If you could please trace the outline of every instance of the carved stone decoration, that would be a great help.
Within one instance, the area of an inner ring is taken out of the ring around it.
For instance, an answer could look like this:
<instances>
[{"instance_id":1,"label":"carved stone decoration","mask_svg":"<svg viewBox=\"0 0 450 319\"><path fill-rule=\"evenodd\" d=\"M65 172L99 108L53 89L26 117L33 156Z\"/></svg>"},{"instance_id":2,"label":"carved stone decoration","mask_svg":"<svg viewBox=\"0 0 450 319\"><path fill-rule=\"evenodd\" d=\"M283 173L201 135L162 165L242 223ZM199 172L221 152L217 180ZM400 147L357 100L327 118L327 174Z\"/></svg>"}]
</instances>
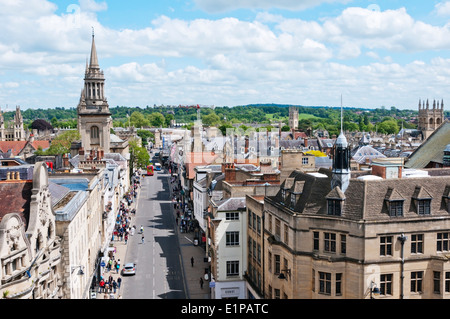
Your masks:
<instances>
[{"instance_id":1,"label":"carved stone decoration","mask_svg":"<svg viewBox=\"0 0 450 319\"><path fill-rule=\"evenodd\" d=\"M11 227L7 232L6 237L8 246L10 251L14 251L14 250L18 249L21 233L21 226L19 225L17 226Z\"/></svg>"}]
</instances>

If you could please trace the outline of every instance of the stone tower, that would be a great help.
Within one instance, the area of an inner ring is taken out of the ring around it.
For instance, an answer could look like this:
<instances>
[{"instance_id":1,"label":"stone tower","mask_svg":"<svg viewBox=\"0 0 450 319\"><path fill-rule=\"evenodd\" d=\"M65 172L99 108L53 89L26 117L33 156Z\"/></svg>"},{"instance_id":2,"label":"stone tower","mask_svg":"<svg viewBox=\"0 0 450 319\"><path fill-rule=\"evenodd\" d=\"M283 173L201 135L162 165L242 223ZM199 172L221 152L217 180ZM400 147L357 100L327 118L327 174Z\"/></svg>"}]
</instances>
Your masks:
<instances>
[{"instance_id":1,"label":"stone tower","mask_svg":"<svg viewBox=\"0 0 450 319\"><path fill-rule=\"evenodd\" d=\"M297 130L298 128L299 116L299 112L297 108L295 107L289 107L289 126L291 130Z\"/></svg>"},{"instance_id":2,"label":"stone tower","mask_svg":"<svg viewBox=\"0 0 450 319\"><path fill-rule=\"evenodd\" d=\"M418 130L422 131L423 138L426 139L441 125L444 119L444 104L443 99L440 104L439 101L434 100L431 109L428 99L426 102L419 100L418 125Z\"/></svg>"},{"instance_id":3,"label":"stone tower","mask_svg":"<svg viewBox=\"0 0 450 319\"><path fill-rule=\"evenodd\" d=\"M25 141L27 138L23 123L23 117L20 110L20 106L16 106L16 111L14 117L14 123L10 127L5 127L5 123L4 119L3 114L0 109L0 141Z\"/></svg>"},{"instance_id":4,"label":"stone tower","mask_svg":"<svg viewBox=\"0 0 450 319\"><path fill-rule=\"evenodd\" d=\"M81 93L80 101L77 108L78 118L78 129L81 136L81 144L86 154L91 150L101 150L105 153L110 153L110 130L112 127L112 119L107 100L104 93L105 76L99 66L94 34L92 34L92 45L89 65L86 62L86 68L84 82L84 87Z\"/></svg>"}]
</instances>

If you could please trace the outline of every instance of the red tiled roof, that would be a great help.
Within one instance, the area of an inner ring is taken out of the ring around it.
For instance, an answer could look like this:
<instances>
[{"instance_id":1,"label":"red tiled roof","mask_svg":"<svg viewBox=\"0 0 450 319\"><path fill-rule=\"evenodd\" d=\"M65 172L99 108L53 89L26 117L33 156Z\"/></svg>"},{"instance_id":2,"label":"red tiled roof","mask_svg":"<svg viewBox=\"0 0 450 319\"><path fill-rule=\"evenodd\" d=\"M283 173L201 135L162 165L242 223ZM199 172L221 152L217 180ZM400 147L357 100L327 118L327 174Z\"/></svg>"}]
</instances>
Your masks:
<instances>
[{"instance_id":1,"label":"red tiled roof","mask_svg":"<svg viewBox=\"0 0 450 319\"><path fill-rule=\"evenodd\" d=\"M0 149L3 153L7 153L10 149L12 152L11 156L17 156L24 148L27 145L28 141L0 141ZM43 150L44 150L50 147L50 141L34 141L31 145L36 151L40 145Z\"/></svg>"},{"instance_id":2,"label":"red tiled roof","mask_svg":"<svg viewBox=\"0 0 450 319\"><path fill-rule=\"evenodd\" d=\"M14 213L18 213L21 217L25 225L25 229L27 229L29 220L30 204L32 192L33 185L32 181L26 180L12 180L8 181L0 181L0 198L2 199L2 203L0 206L0 221L8 214Z\"/></svg>"}]
</instances>

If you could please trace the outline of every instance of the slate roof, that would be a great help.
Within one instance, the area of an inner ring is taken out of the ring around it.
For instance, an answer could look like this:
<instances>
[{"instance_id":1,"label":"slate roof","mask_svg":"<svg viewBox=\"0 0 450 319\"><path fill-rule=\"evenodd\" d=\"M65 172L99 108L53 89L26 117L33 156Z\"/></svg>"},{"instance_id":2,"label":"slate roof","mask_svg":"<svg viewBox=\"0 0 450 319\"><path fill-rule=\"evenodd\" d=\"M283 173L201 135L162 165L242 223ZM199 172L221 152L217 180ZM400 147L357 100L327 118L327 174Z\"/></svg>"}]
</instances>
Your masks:
<instances>
[{"instance_id":1,"label":"slate roof","mask_svg":"<svg viewBox=\"0 0 450 319\"><path fill-rule=\"evenodd\" d=\"M235 197L231 198L230 198L216 202L216 204L218 207L217 211L236 211L240 209L242 209L246 207L246 199L245 197L233 198Z\"/></svg>"},{"instance_id":2,"label":"slate roof","mask_svg":"<svg viewBox=\"0 0 450 319\"><path fill-rule=\"evenodd\" d=\"M409 156L408 160L405 164L405 167L410 168L425 168L430 162L443 163L443 158L444 150L449 143L450 145L450 122L445 122L437 129Z\"/></svg>"},{"instance_id":3,"label":"slate roof","mask_svg":"<svg viewBox=\"0 0 450 319\"><path fill-rule=\"evenodd\" d=\"M70 189L64 186L51 182L50 180L48 185L51 196L51 201L52 207L54 206L63 198L70 192Z\"/></svg>"},{"instance_id":4,"label":"slate roof","mask_svg":"<svg viewBox=\"0 0 450 319\"><path fill-rule=\"evenodd\" d=\"M377 220L390 220L387 201L392 200L404 200L403 217L395 218L424 218L417 213L417 199L431 199L431 209L433 217L448 217L449 213L443 199L448 198L450 191L450 170L444 170L441 176L434 176L427 178L416 177L393 179L351 179L345 194L341 194L339 189L331 190L331 170L320 169L321 177L317 174L310 174L295 170L285 181L282 185L279 192L273 197L268 197L268 201L281 208L290 209L291 196L295 182L304 181L303 191L298 200L293 210L297 213L307 215L327 215L327 198L345 196L344 206L341 218L370 221ZM282 199L282 187L288 187L284 203Z\"/></svg>"}]
</instances>

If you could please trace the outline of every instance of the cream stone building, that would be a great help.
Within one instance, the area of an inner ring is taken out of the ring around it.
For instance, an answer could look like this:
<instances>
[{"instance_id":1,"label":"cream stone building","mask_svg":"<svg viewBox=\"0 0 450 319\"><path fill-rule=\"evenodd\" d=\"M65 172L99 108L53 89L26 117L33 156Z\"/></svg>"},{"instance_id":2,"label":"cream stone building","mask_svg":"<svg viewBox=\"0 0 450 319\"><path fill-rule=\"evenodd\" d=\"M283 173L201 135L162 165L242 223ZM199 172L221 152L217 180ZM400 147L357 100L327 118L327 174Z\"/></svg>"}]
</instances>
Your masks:
<instances>
[{"instance_id":1,"label":"cream stone building","mask_svg":"<svg viewBox=\"0 0 450 319\"><path fill-rule=\"evenodd\" d=\"M0 259L1 263L0 274L0 288L1 298L14 299L57 299L62 297L61 287L63 280L61 276L61 246L60 239L57 234L55 214L52 209L46 164L42 163L37 163L30 175L25 174L21 176L19 166L8 168L6 180L0 181L0 193L3 200L0 209Z\"/></svg>"},{"instance_id":2,"label":"cream stone building","mask_svg":"<svg viewBox=\"0 0 450 319\"><path fill-rule=\"evenodd\" d=\"M421 176L409 175L398 163L373 165L371 173L353 172L345 194L338 186L331 188L332 172L324 169L317 173L294 172L286 180L276 196L264 199L264 298L311 299L359 299L372 298L395 299L442 299L450 297L450 264L447 257L450 250L450 205L450 169L424 170Z\"/></svg>"}]
</instances>

